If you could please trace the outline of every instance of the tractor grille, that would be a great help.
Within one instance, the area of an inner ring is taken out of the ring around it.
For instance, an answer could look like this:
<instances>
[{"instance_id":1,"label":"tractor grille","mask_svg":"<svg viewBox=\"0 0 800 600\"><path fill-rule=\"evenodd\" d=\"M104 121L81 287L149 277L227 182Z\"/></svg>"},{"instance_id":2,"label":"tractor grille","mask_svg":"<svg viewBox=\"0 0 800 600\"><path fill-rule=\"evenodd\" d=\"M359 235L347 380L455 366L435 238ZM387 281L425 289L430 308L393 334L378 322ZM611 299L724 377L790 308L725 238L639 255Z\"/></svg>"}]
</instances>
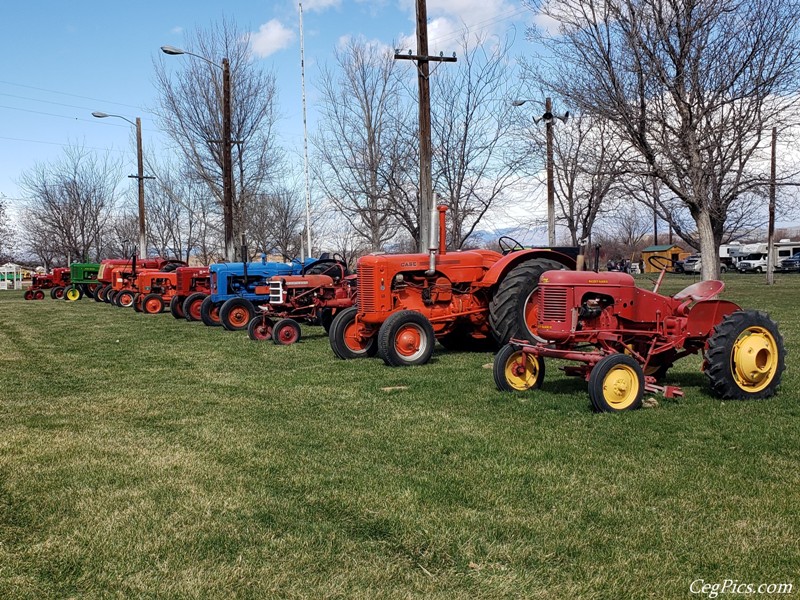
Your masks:
<instances>
[{"instance_id":1,"label":"tractor grille","mask_svg":"<svg viewBox=\"0 0 800 600\"><path fill-rule=\"evenodd\" d=\"M283 296L282 281L272 281L268 283L270 292L269 297L269 304L283 304Z\"/></svg>"},{"instance_id":2,"label":"tractor grille","mask_svg":"<svg viewBox=\"0 0 800 600\"><path fill-rule=\"evenodd\" d=\"M182 289L183 281L183 275L180 271L176 271L176 287L180 289Z\"/></svg>"},{"instance_id":3,"label":"tractor grille","mask_svg":"<svg viewBox=\"0 0 800 600\"><path fill-rule=\"evenodd\" d=\"M375 274L373 266L361 266L358 271L358 303L360 308L360 312L375 312Z\"/></svg>"},{"instance_id":4,"label":"tractor grille","mask_svg":"<svg viewBox=\"0 0 800 600\"><path fill-rule=\"evenodd\" d=\"M542 287L540 310L541 314L541 320L544 322L566 322L567 312L567 288Z\"/></svg>"}]
</instances>

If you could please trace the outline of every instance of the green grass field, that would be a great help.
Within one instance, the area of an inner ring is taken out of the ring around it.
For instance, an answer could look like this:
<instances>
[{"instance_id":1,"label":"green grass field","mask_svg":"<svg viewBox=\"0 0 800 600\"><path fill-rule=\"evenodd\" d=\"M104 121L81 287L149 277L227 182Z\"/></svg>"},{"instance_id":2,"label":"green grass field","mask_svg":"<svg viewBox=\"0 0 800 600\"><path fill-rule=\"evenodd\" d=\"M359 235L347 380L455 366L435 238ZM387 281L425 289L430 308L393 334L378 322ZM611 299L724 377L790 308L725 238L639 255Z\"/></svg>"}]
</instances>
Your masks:
<instances>
[{"instance_id":1,"label":"green grass field","mask_svg":"<svg viewBox=\"0 0 800 600\"><path fill-rule=\"evenodd\" d=\"M724 297L769 312L780 325L789 353L781 391L771 400L723 403L709 395L698 357L687 358L673 368L667 381L684 386L685 399L658 400L658 407L616 415L592 414L584 382L564 376L551 364L543 390L514 396L495 391L490 369L491 354L455 354L439 349L428 366L391 370L379 360L336 361L320 328L304 328L305 341L289 348L251 342L246 335L175 320L168 314L149 316L93 302L22 301L21 293L0 291L0 598L158 597L165 598L687 598L691 581L790 582L800 588L800 367L798 359L800 276L784 276L773 289L762 285L763 277L731 275ZM673 277L665 289L675 292L692 279Z\"/></svg>"}]
</instances>

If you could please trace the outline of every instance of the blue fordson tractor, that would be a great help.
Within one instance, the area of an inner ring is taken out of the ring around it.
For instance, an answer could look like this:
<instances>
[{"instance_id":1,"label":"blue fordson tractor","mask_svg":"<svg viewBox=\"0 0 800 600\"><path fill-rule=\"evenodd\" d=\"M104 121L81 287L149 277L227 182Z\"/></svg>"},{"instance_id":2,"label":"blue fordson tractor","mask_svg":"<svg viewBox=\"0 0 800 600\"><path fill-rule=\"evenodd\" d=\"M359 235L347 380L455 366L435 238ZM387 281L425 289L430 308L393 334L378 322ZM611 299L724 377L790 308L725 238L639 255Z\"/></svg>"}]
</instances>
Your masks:
<instances>
[{"instance_id":1,"label":"blue fordson tractor","mask_svg":"<svg viewBox=\"0 0 800 600\"><path fill-rule=\"evenodd\" d=\"M309 258L304 261L295 260L290 263L267 262L263 257L261 262L251 262L247 263L237 262L214 264L210 266L210 294L204 299L200 308L201 321L208 326L222 325L225 329L233 331L246 329L252 318L257 314L256 307L269 302L269 294L256 294L255 287L264 286L271 277L282 275L298 275L304 273L316 263L324 262L324 259Z\"/></svg>"}]
</instances>

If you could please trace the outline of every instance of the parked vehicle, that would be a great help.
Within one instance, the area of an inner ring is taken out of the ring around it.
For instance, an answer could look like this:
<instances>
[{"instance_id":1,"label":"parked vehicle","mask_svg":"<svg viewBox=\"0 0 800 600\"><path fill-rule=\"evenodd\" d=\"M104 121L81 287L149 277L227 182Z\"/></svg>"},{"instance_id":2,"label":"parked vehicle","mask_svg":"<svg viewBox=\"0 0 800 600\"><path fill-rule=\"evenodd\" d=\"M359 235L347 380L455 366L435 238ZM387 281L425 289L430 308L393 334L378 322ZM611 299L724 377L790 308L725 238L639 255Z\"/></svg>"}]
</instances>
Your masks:
<instances>
[{"instance_id":1,"label":"parked vehicle","mask_svg":"<svg viewBox=\"0 0 800 600\"><path fill-rule=\"evenodd\" d=\"M752 253L747 255L737 263L737 270L741 273L751 272L760 273L767 271L767 253L758 253Z\"/></svg>"},{"instance_id":2,"label":"parked vehicle","mask_svg":"<svg viewBox=\"0 0 800 600\"><path fill-rule=\"evenodd\" d=\"M800 272L800 250L790 257L782 260L777 264L776 270L782 272Z\"/></svg>"},{"instance_id":3,"label":"parked vehicle","mask_svg":"<svg viewBox=\"0 0 800 600\"><path fill-rule=\"evenodd\" d=\"M689 262L684 262L684 272L692 274L700 274L702 271L702 260L699 255L694 255L695 259ZM723 273L727 272L727 268L726 263L720 262L720 272Z\"/></svg>"}]
</instances>

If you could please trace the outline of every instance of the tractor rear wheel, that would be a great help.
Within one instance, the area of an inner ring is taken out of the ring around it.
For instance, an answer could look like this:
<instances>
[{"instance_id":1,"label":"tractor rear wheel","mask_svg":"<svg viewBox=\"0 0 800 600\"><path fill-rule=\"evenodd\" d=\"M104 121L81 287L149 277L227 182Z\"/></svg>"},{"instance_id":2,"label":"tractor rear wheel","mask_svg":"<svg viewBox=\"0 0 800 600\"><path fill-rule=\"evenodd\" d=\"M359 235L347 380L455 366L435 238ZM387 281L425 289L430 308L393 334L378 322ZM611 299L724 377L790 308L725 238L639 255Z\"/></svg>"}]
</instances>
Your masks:
<instances>
[{"instance_id":1,"label":"tractor rear wheel","mask_svg":"<svg viewBox=\"0 0 800 600\"><path fill-rule=\"evenodd\" d=\"M135 291L128 289L122 289L115 297L115 302L116 306L124 308L130 308L133 304L136 293Z\"/></svg>"},{"instance_id":2,"label":"tractor rear wheel","mask_svg":"<svg viewBox=\"0 0 800 600\"><path fill-rule=\"evenodd\" d=\"M200 313L201 321L207 326L220 326L220 321L219 312L221 303L212 301L210 294L201 302Z\"/></svg>"},{"instance_id":3,"label":"tractor rear wheel","mask_svg":"<svg viewBox=\"0 0 800 600\"><path fill-rule=\"evenodd\" d=\"M358 312L358 307L351 307L337 313L331 324L329 332L329 342L334 353L340 359L351 359L375 356L378 349L375 335L364 337L355 319Z\"/></svg>"},{"instance_id":4,"label":"tractor rear wheel","mask_svg":"<svg viewBox=\"0 0 800 600\"><path fill-rule=\"evenodd\" d=\"M34 296L34 290L26 290L23 296L25 300L30 301L28 300L33 300Z\"/></svg>"},{"instance_id":5,"label":"tractor rear wheel","mask_svg":"<svg viewBox=\"0 0 800 600\"><path fill-rule=\"evenodd\" d=\"M704 370L710 381L712 390L716 395L724 399L754 399L770 397L775 394L785 368L785 352L784 342L777 325L766 313L750 310L742 310L729 314L715 327L714 332L708 340L705 353Z\"/></svg>"},{"instance_id":6,"label":"tractor rear wheel","mask_svg":"<svg viewBox=\"0 0 800 600\"><path fill-rule=\"evenodd\" d=\"M114 305L114 299L117 293L117 291L112 288L105 294L105 302L109 304Z\"/></svg>"},{"instance_id":7,"label":"tractor rear wheel","mask_svg":"<svg viewBox=\"0 0 800 600\"><path fill-rule=\"evenodd\" d=\"M97 302L104 302L105 294L108 289L108 285L102 285L97 289L94 295L94 300Z\"/></svg>"},{"instance_id":8,"label":"tractor rear wheel","mask_svg":"<svg viewBox=\"0 0 800 600\"><path fill-rule=\"evenodd\" d=\"M517 347L506 343L495 356L493 363L493 374L495 383L498 390L507 392L522 391L541 388L545 374L545 364L542 358L531 354L525 354Z\"/></svg>"},{"instance_id":9,"label":"tractor rear wheel","mask_svg":"<svg viewBox=\"0 0 800 600\"><path fill-rule=\"evenodd\" d=\"M142 295L141 293L137 293L134 297L133 303L132 308L133 306L134 311L139 313L143 312L142 303Z\"/></svg>"},{"instance_id":10,"label":"tractor rear wheel","mask_svg":"<svg viewBox=\"0 0 800 600\"><path fill-rule=\"evenodd\" d=\"M184 302L183 309L184 314L187 321L201 321L201 306L207 294L200 292L196 292L189 295Z\"/></svg>"},{"instance_id":11,"label":"tractor rear wheel","mask_svg":"<svg viewBox=\"0 0 800 600\"><path fill-rule=\"evenodd\" d=\"M298 342L301 338L301 329L299 324L294 320L290 318L286 318L278 321L275 325L272 334L273 342L277 345L291 345Z\"/></svg>"},{"instance_id":12,"label":"tractor rear wheel","mask_svg":"<svg viewBox=\"0 0 800 600\"><path fill-rule=\"evenodd\" d=\"M539 279L542 273L549 270L564 269L563 265L554 261L545 259L532 259L518 265L509 271L500 283L490 303L489 321L493 336L499 345L504 345L511 339L522 339L534 343L542 340L537 337L536 326L538 319L538 289Z\"/></svg>"},{"instance_id":13,"label":"tractor rear wheel","mask_svg":"<svg viewBox=\"0 0 800 600\"><path fill-rule=\"evenodd\" d=\"M183 302L185 301L185 297L175 295L170 301L170 312L175 319L181 319L186 317L183 311Z\"/></svg>"},{"instance_id":14,"label":"tractor rear wheel","mask_svg":"<svg viewBox=\"0 0 800 600\"><path fill-rule=\"evenodd\" d=\"M142 312L149 314L160 314L164 309L164 305L163 298L158 294L148 294L142 298Z\"/></svg>"},{"instance_id":15,"label":"tractor rear wheel","mask_svg":"<svg viewBox=\"0 0 800 600\"><path fill-rule=\"evenodd\" d=\"M594 408L598 412L618 412L637 409L641 407L645 383L644 374L640 364L632 357L625 354L612 354L603 358L593 367L589 377L588 388L590 399Z\"/></svg>"},{"instance_id":16,"label":"tractor rear wheel","mask_svg":"<svg viewBox=\"0 0 800 600\"><path fill-rule=\"evenodd\" d=\"M50 295L51 299L61 299L59 298L64 296L63 295L64 288L60 286L55 286L57 287L53 287L50 291ZM60 297L59 295L60 292Z\"/></svg>"},{"instance_id":17,"label":"tractor rear wheel","mask_svg":"<svg viewBox=\"0 0 800 600\"><path fill-rule=\"evenodd\" d=\"M328 308L324 308L321 312L319 319L320 324L323 328L326 334L328 334L330 330L331 325L334 318L334 309Z\"/></svg>"},{"instance_id":18,"label":"tractor rear wheel","mask_svg":"<svg viewBox=\"0 0 800 600\"><path fill-rule=\"evenodd\" d=\"M65 291L65 300L72 302L80 300L83 296L82 290L78 287L74 285L70 285Z\"/></svg>"},{"instance_id":19,"label":"tractor rear wheel","mask_svg":"<svg viewBox=\"0 0 800 600\"><path fill-rule=\"evenodd\" d=\"M252 319L248 325L248 337L254 341L265 341L273 338L272 337L274 326L272 320L264 315L257 315Z\"/></svg>"},{"instance_id":20,"label":"tractor rear wheel","mask_svg":"<svg viewBox=\"0 0 800 600\"><path fill-rule=\"evenodd\" d=\"M249 323L255 315L255 308L251 302L244 298L237 297L229 299L222 304L219 310L219 320L223 328L230 331L237 331L246 329Z\"/></svg>"},{"instance_id":21,"label":"tractor rear wheel","mask_svg":"<svg viewBox=\"0 0 800 600\"><path fill-rule=\"evenodd\" d=\"M378 353L388 366L410 366L426 364L430 360L436 341L433 327L428 319L420 313L410 310L401 310L390 315L381 326L378 335Z\"/></svg>"},{"instance_id":22,"label":"tractor rear wheel","mask_svg":"<svg viewBox=\"0 0 800 600\"><path fill-rule=\"evenodd\" d=\"M98 288L97 282L92 284L83 284L84 292L85 295L92 299L94 298L95 293Z\"/></svg>"}]
</instances>

